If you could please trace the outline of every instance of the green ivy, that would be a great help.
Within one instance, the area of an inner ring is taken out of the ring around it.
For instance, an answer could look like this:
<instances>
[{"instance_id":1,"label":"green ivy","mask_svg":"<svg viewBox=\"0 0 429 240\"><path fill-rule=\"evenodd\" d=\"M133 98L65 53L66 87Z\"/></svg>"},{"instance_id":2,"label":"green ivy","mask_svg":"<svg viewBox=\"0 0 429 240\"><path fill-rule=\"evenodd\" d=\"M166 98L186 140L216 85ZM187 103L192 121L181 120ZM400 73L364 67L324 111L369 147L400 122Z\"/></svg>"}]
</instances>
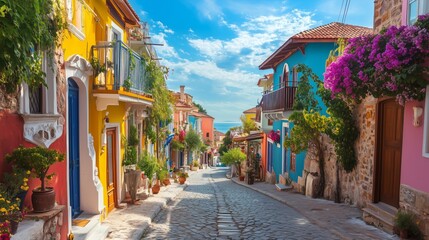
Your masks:
<instances>
[{"instance_id":1,"label":"green ivy","mask_svg":"<svg viewBox=\"0 0 429 240\"><path fill-rule=\"evenodd\" d=\"M306 117L314 121L326 121L326 125L324 124L318 126L312 123L314 128L305 127L299 134L295 134L296 142L300 137L304 142L315 136L312 131L316 130L329 136L333 141L337 158L346 172L352 171L356 165L356 154L354 148L354 144L358 136L358 130L355 124L355 120L353 116L352 106L340 98L336 98L332 99L332 94L330 90L324 88L323 83L313 71L305 65L299 64L297 70L302 74L297 91L296 99L294 106L294 110L306 110L310 113L298 113L290 118L299 124L297 125L306 123L303 114L319 114L320 109L314 97L314 94L309 83L309 77L318 85L317 92L326 106L329 117ZM301 151L305 149L302 144L295 146ZM311 131L310 137L303 133L306 131ZM295 126L291 133L300 129L295 130Z\"/></svg>"},{"instance_id":2,"label":"green ivy","mask_svg":"<svg viewBox=\"0 0 429 240\"><path fill-rule=\"evenodd\" d=\"M52 58L56 44L59 42L61 33L65 26L62 15L61 4L59 0L0 0L0 49L2 49L0 56L0 87L8 93L14 93L21 83L26 83L30 86L38 86L45 83L45 74L42 70L42 62L43 52L47 52L49 58Z\"/></svg>"},{"instance_id":3,"label":"green ivy","mask_svg":"<svg viewBox=\"0 0 429 240\"><path fill-rule=\"evenodd\" d=\"M308 149L309 145L315 146L315 153L319 160L319 165L321 178L317 195L322 196L324 191L325 179L324 168L325 162L321 138L322 134L326 134L332 139L337 157L337 160L348 173L356 167L356 154L354 148L354 144L358 134L353 115L352 108L349 104L340 98L331 99L331 91L324 88L323 83L311 69L305 65L299 64L297 70L302 74L295 98L294 107L294 111L288 119L294 123L290 136L286 136L284 144L286 148L290 148L293 152L298 153ZM320 96L327 107L328 116L320 115L320 109L314 96L314 92L309 82L310 77L318 86L316 93Z\"/></svg>"},{"instance_id":4,"label":"green ivy","mask_svg":"<svg viewBox=\"0 0 429 240\"><path fill-rule=\"evenodd\" d=\"M162 143L166 137L166 128L168 123L171 122L172 113L172 109L173 99L171 94L166 85L166 78L168 73L168 69L166 67L158 66L156 62L148 58L145 58L145 69L146 73L145 78L145 92L151 94L155 100L152 107L148 117L145 122L145 133L148 139L150 139L152 143L157 143L157 157L159 156L158 152Z\"/></svg>"}]
</instances>

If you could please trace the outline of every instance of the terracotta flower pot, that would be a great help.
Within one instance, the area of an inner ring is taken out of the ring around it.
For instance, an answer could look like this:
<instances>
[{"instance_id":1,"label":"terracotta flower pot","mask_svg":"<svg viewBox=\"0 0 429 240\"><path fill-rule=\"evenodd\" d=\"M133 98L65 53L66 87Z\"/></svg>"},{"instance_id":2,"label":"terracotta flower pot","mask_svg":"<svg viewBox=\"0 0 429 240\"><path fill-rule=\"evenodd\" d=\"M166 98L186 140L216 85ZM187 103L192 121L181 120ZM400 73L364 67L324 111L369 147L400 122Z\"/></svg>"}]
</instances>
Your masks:
<instances>
[{"instance_id":1,"label":"terracotta flower pot","mask_svg":"<svg viewBox=\"0 0 429 240\"><path fill-rule=\"evenodd\" d=\"M31 199L32 199L33 211L38 213L47 212L53 209L55 205L55 194L54 189L49 187L50 188L46 188L46 191L41 191L40 188L34 189L33 188Z\"/></svg>"},{"instance_id":2,"label":"terracotta flower pot","mask_svg":"<svg viewBox=\"0 0 429 240\"><path fill-rule=\"evenodd\" d=\"M246 176L239 176L239 180L242 181L244 181L245 177Z\"/></svg>"},{"instance_id":3,"label":"terracotta flower pot","mask_svg":"<svg viewBox=\"0 0 429 240\"><path fill-rule=\"evenodd\" d=\"M171 180L167 178L163 180L163 184L166 186L171 184L170 181Z\"/></svg>"},{"instance_id":4,"label":"terracotta flower pot","mask_svg":"<svg viewBox=\"0 0 429 240\"><path fill-rule=\"evenodd\" d=\"M179 177L179 182L181 185L185 183L186 179L185 177Z\"/></svg>"},{"instance_id":5,"label":"terracotta flower pot","mask_svg":"<svg viewBox=\"0 0 429 240\"><path fill-rule=\"evenodd\" d=\"M152 188L152 193L154 194L158 194L160 190L160 185L158 180L157 182Z\"/></svg>"}]
</instances>

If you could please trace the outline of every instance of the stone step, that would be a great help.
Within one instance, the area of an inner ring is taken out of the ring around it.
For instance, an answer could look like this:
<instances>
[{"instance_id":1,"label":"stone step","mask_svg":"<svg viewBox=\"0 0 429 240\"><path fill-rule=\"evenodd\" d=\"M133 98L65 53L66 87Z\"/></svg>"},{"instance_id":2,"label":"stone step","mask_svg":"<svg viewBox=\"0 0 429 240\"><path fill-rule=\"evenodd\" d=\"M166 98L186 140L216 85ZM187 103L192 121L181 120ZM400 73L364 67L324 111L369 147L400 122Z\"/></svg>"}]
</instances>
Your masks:
<instances>
[{"instance_id":1,"label":"stone step","mask_svg":"<svg viewBox=\"0 0 429 240\"><path fill-rule=\"evenodd\" d=\"M84 226L72 226L72 231L75 240L84 240L97 239L102 240L106 238L108 233L108 225L106 224L101 224L100 219L100 215L87 214L83 213L77 218L75 219L80 220L89 220L89 222Z\"/></svg>"},{"instance_id":2,"label":"stone step","mask_svg":"<svg viewBox=\"0 0 429 240\"><path fill-rule=\"evenodd\" d=\"M279 184L275 184L277 192L278 191L287 191L292 189L292 188L291 186L287 186L283 184L277 183Z\"/></svg>"},{"instance_id":3,"label":"stone step","mask_svg":"<svg viewBox=\"0 0 429 240\"><path fill-rule=\"evenodd\" d=\"M394 207L381 202L377 202L379 203L368 203L366 207L377 213L380 216L386 219L392 219L392 223L398 211L398 209Z\"/></svg>"},{"instance_id":4,"label":"stone step","mask_svg":"<svg viewBox=\"0 0 429 240\"><path fill-rule=\"evenodd\" d=\"M363 220L368 224L373 225L377 227L382 229L388 233L393 234L394 224L394 216L393 212L394 209L387 208L384 206L378 206L374 203L371 207L369 203L367 207L368 208L363 208Z\"/></svg>"}]
</instances>

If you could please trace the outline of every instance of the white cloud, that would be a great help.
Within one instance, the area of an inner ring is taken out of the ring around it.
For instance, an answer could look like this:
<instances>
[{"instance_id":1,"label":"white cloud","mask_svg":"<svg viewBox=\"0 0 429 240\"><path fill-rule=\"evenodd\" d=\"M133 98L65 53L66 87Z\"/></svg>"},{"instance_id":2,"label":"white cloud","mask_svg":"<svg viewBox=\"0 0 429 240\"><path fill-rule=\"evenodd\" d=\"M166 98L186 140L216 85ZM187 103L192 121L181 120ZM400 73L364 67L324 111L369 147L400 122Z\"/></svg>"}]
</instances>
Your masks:
<instances>
[{"instance_id":1,"label":"white cloud","mask_svg":"<svg viewBox=\"0 0 429 240\"><path fill-rule=\"evenodd\" d=\"M225 21L223 23L236 33L237 36L231 39L224 40L211 38L207 39L188 39L189 44L207 58L214 61L221 61L232 55L241 55L236 64L239 66L249 66L256 67L278 46L279 41L284 42L292 35L309 28L316 23L312 18L312 13L294 10L292 12L278 16L271 15L254 18L247 21L238 26L234 24L229 24ZM248 54L240 54L244 49Z\"/></svg>"},{"instance_id":2,"label":"white cloud","mask_svg":"<svg viewBox=\"0 0 429 240\"><path fill-rule=\"evenodd\" d=\"M197 4L204 5L203 2L217 7L210 9L208 5L203 7L207 10L201 13L207 18L212 19L215 15L221 26L227 27L234 35L228 39L217 37L199 38L195 29L189 28L187 42L192 49L187 49L182 45L176 50L167 42L172 40L165 30L169 28L160 22L155 23L160 32L152 36L153 43L164 43L164 47L157 47L158 55L164 59L161 63L171 69L168 81L169 85L181 85L192 86L196 84L208 86L216 86L215 90L207 86L207 94L218 97L217 101L201 100L197 101L205 107L216 119L216 121L237 120L243 111L256 105L256 100L261 98L261 91L256 85L257 81L264 73L257 68L268 56L292 35L312 27L317 24L312 13L296 10L276 15L269 13L265 15L252 17L241 23L229 23L224 17L221 10L216 4L215 0L206 0L202 1L193 1ZM176 35L175 41L182 41Z\"/></svg>"},{"instance_id":3,"label":"white cloud","mask_svg":"<svg viewBox=\"0 0 429 240\"><path fill-rule=\"evenodd\" d=\"M176 51L173 47L169 45L166 39L166 34L162 32L160 33L151 35L151 41L154 43L158 43L163 44L163 46L155 47L157 52L160 57L167 58L178 58L178 55Z\"/></svg>"},{"instance_id":4,"label":"white cloud","mask_svg":"<svg viewBox=\"0 0 429 240\"><path fill-rule=\"evenodd\" d=\"M196 5L196 7L198 11L203 17L208 19L211 20L215 19L217 17L223 16L222 10L221 9L217 4L215 0L200 0L198 1L193 1Z\"/></svg>"},{"instance_id":5,"label":"white cloud","mask_svg":"<svg viewBox=\"0 0 429 240\"><path fill-rule=\"evenodd\" d=\"M161 22L159 21L156 22L156 23L158 27L166 33L173 34L174 34L174 31L173 30L169 28Z\"/></svg>"}]
</instances>

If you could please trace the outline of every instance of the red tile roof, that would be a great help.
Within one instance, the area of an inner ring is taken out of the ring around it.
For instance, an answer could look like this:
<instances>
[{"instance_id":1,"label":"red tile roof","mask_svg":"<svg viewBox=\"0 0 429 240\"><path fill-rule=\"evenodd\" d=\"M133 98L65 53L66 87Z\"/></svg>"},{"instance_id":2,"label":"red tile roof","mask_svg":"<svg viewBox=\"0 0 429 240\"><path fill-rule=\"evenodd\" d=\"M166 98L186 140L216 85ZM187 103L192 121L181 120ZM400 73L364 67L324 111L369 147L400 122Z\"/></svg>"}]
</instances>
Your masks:
<instances>
[{"instance_id":1,"label":"red tile roof","mask_svg":"<svg viewBox=\"0 0 429 240\"><path fill-rule=\"evenodd\" d=\"M282 61L287 58L296 51L300 49L304 52L304 48L305 43L316 42L336 42L338 38L343 38L347 39L371 34L373 33L373 29L365 27L346 24L334 22L301 32L295 35L290 38L279 48L259 66L260 71L261 70L273 68Z\"/></svg>"},{"instance_id":2,"label":"red tile roof","mask_svg":"<svg viewBox=\"0 0 429 240\"><path fill-rule=\"evenodd\" d=\"M256 107L254 107L249 109L248 109L243 112L244 114L248 113L248 114L252 113L256 113Z\"/></svg>"},{"instance_id":3,"label":"red tile roof","mask_svg":"<svg viewBox=\"0 0 429 240\"><path fill-rule=\"evenodd\" d=\"M198 112L192 112L189 114L197 117L205 117L212 118L215 119L213 117L207 114L202 113Z\"/></svg>"}]
</instances>

